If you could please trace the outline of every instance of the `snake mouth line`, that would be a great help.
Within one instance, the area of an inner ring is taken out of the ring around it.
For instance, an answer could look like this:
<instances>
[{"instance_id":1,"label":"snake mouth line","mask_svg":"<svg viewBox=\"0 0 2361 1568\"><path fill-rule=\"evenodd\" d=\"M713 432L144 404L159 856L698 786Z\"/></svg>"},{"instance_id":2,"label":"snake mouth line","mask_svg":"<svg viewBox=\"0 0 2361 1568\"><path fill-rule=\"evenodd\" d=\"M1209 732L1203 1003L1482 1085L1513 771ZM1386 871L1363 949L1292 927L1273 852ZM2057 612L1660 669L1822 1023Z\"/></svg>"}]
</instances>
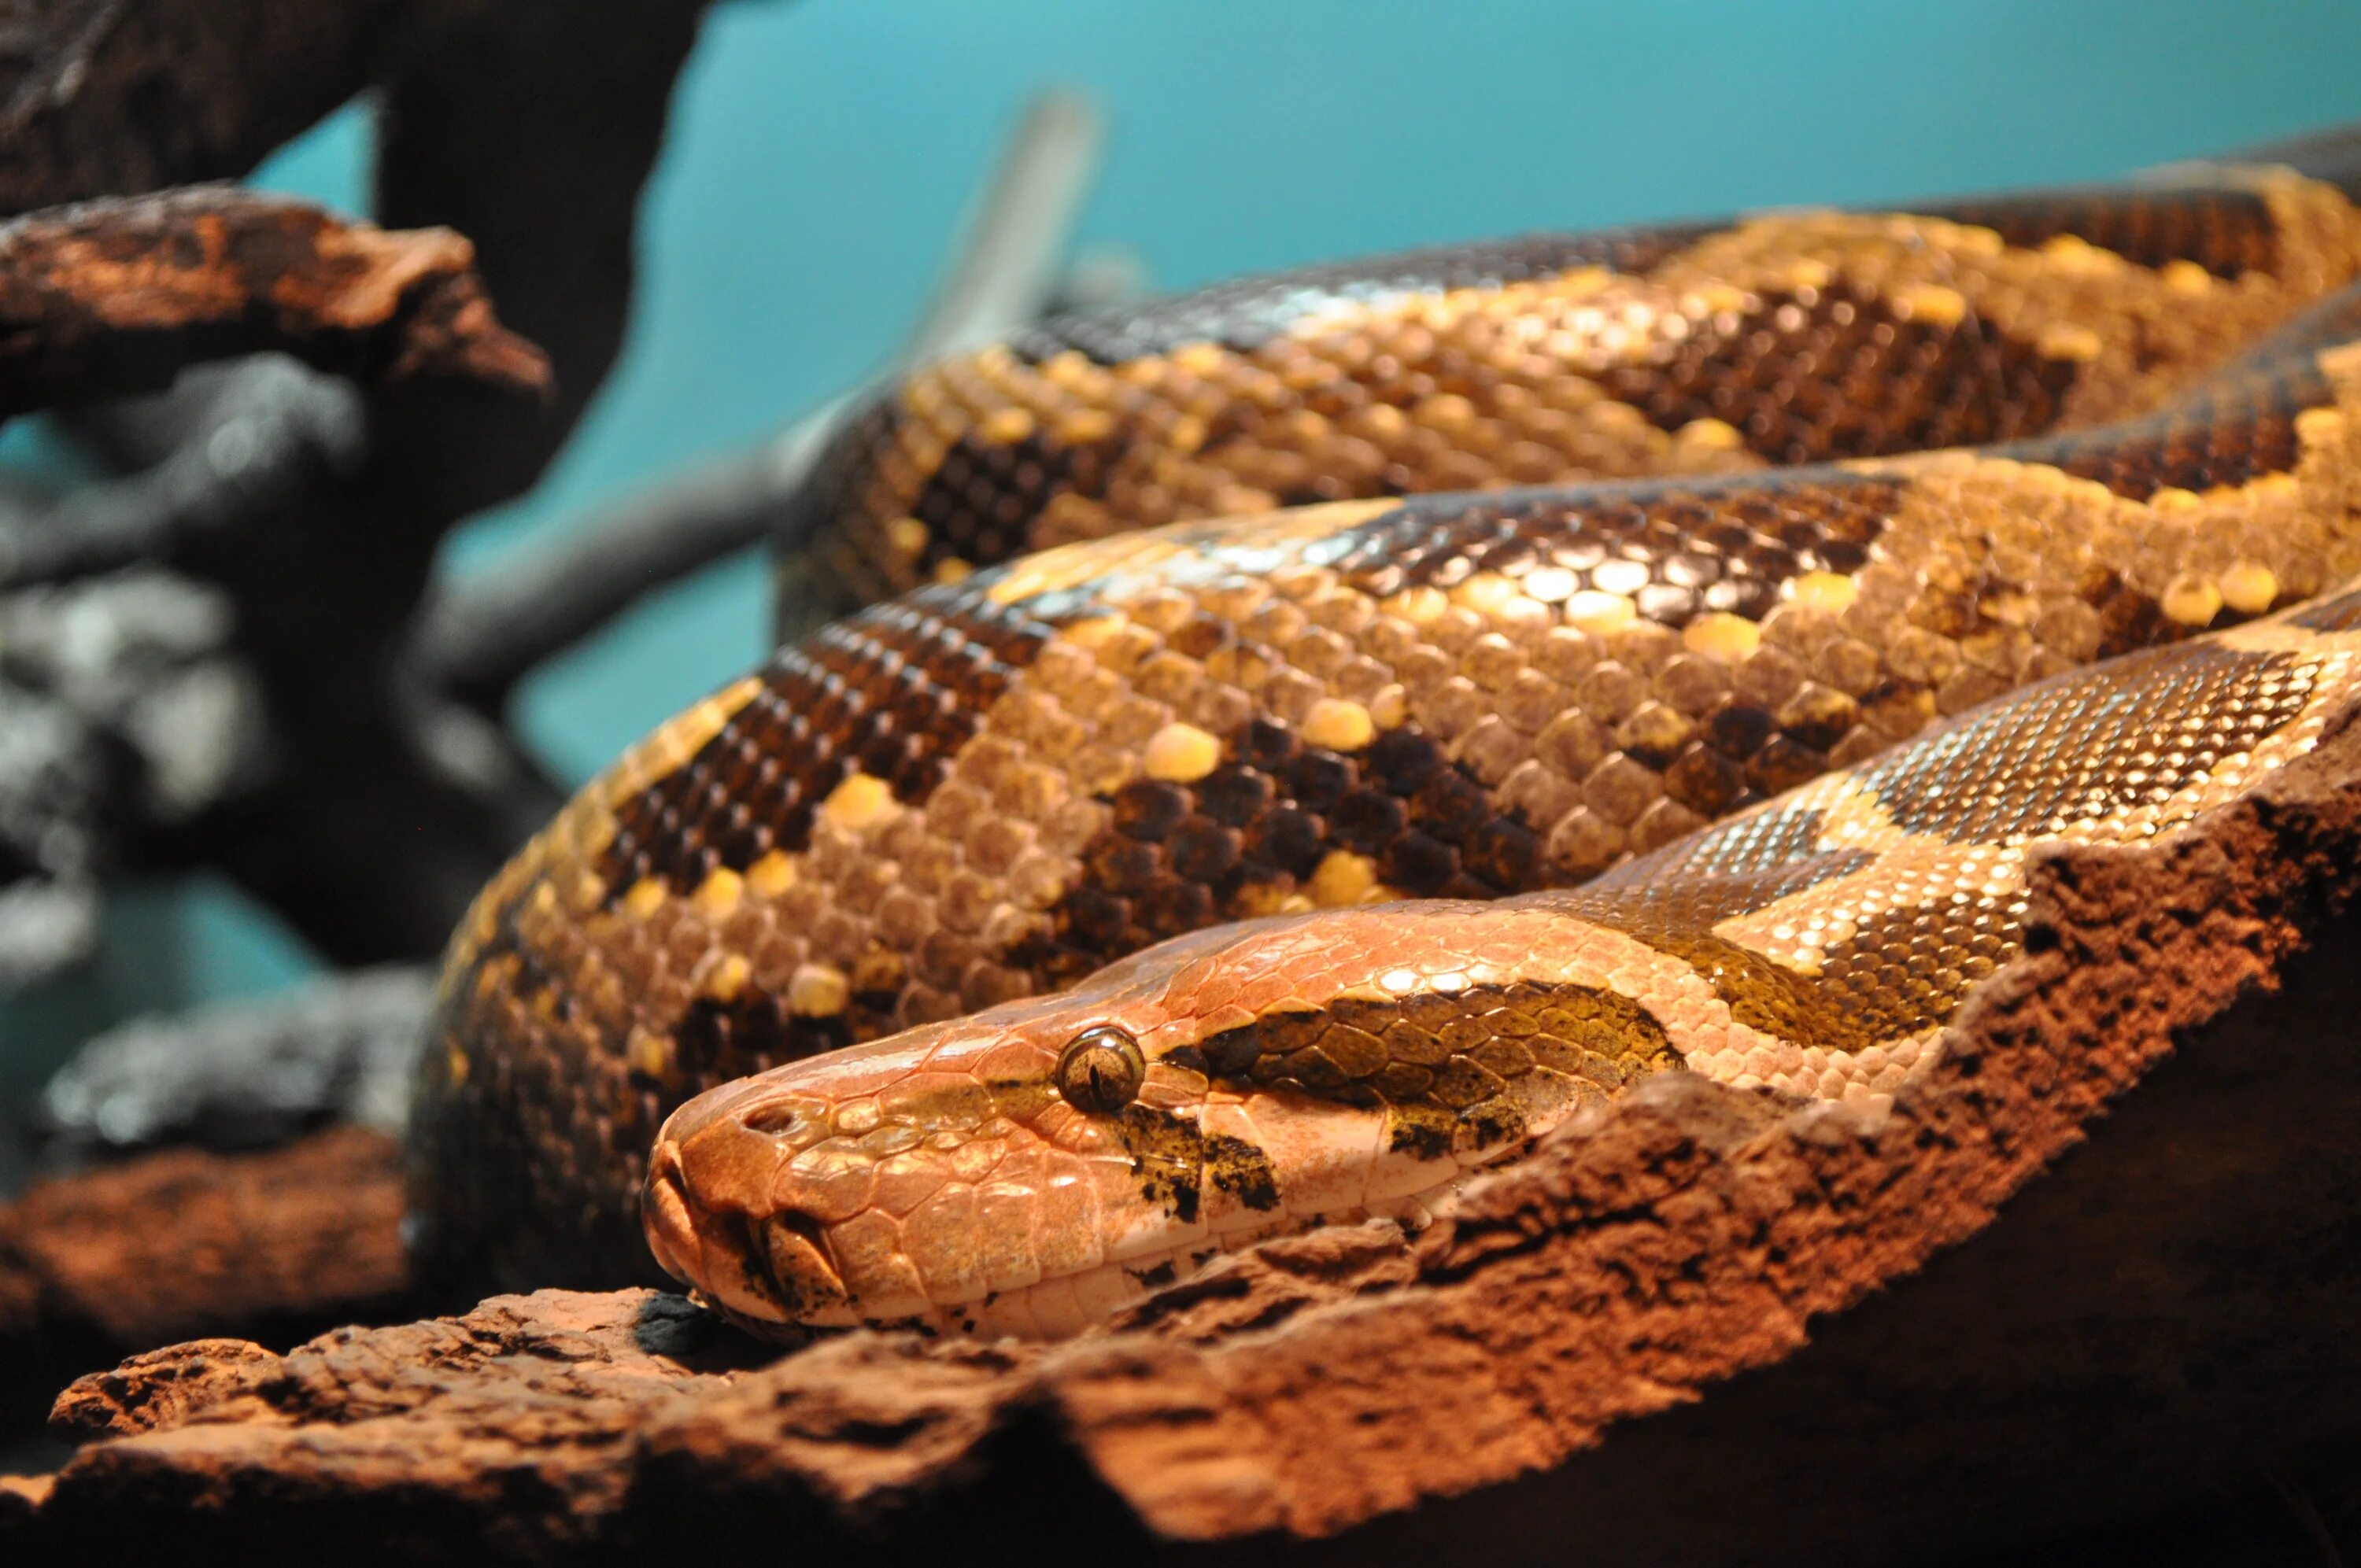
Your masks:
<instances>
[{"instance_id":1,"label":"snake mouth line","mask_svg":"<svg viewBox=\"0 0 2361 1568\"><path fill-rule=\"evenodd\" d=\"M677 1147L667 1141L659 1143L652 1152L642 1212L645 1240L657 1263L672 1277L686 1283L693 1282L695 1266L701 1257L702 1246L692 1212L687 1203Z\"/></svg>"},{"instance_id":2,"label":"snake mouth line","mask_svg":"<svg viewBox=\"0 0 2361 1568\"><path fill-rule=\"evenodd\" d=\"M800 1320L830 1307L844 1307L851 1299L822 1222L802 1210L785 1209L763 1219L748 1219L749 1255L759 1262L785 1317Z\"/></svg>"},{"instance_id":3,"label":"snake mouth line","mask_svg":"<svg viewBox=\"0 0 2361 1568\"><path fill-rule=\"evenodd\" d=\"M730 1318L757 1332L774 1332L844 1306L849 1298L823 1223L815 1216L791 1208L765 1215L708 1212L690 1204L678 1147L665 1141L653 1153L642 1208L643 1226L649 1248L661 1266ZM735 1283L735 1289L718 1288L724 1279Z\"/></svg>"}]
</instances>

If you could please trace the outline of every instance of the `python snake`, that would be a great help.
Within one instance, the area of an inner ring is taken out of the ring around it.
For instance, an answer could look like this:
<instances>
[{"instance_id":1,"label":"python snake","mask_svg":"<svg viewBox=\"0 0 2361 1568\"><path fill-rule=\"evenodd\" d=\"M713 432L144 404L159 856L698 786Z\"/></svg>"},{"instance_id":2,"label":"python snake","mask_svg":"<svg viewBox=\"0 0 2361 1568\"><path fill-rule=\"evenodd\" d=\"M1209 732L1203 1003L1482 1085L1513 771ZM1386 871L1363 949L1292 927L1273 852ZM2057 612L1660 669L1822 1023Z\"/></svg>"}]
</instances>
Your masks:
<instances>
[{"instance_id":1,"label":"python snake","mask_svg":"<svg viewBox=\"0 0 2361 1568\"><path fill-rule=\"evenodd\" d=\"M1070 319L905 379L843 431L786 527L808 547L783 613L807 614L814 580L871 606L807 636L661 728L580 795L483 893L454 938L412 1123L412 1211L422 1268L502 1284L610 1286L667 1272L758 1331L880 1320L1031 1335L1073 1332L1225 1248L1324 1219L1424 1213L1457 1180L1647 1073L1683 1069L1768 1094L1883 1104L1940 1051L1945 1020L2021 944L2026 860L2051 843L2137 841L2237 795L2342 719L2361 681L2361 137L2286 165L2199 164L2138 183L1875 213L1817 212L1454 248L1233 285L1121 314Z\"/></svg>"}]
</instances>

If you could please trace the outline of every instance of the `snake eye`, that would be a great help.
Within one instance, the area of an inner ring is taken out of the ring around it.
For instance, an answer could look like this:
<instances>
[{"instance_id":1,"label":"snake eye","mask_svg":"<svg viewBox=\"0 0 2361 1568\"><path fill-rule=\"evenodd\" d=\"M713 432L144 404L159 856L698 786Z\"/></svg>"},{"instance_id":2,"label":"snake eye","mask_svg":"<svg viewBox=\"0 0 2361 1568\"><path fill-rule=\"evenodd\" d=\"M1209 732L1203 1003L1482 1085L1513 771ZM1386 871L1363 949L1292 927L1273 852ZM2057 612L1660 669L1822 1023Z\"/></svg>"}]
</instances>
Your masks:
<instances>
[{"instance_id":1,"label":"snake eye","mask_svg":"<svg viewBox=\"0 0 2361 1568\"><path fill-rule=\"evenodd\" d=\"M1146 1064L1137 1043L1124 1030L1111 1026L1099 1026L1078 1035L1062 1049L1055 1069L1055 1084L1064 1100L1078 1110L1092 1113L1110 1113L1120 1110L1137 1098L1144 1081Z\"/></svg>"}]
</instances>

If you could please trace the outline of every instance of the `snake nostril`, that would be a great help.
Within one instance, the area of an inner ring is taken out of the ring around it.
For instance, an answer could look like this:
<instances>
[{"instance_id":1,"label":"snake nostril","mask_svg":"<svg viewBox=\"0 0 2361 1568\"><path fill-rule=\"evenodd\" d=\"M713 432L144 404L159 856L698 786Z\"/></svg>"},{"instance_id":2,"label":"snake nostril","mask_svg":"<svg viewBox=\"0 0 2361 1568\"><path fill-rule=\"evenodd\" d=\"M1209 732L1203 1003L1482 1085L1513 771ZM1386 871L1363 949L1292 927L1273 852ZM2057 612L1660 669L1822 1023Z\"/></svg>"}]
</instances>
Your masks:
<instances>
[{"instance_id":1,"label":"snake nostril","mask_svg":"<svg viewBox=\"0 0 2361 1568\"><path fill-rule=\"evenodd\" d=\"M796 1106L787 1103L775 1103L757 1107L744 1113L741 1120L741 1125L750 1131L779 1136L792 1135L805 1124L803 1114Z\"/></svg>"}]
</instances>

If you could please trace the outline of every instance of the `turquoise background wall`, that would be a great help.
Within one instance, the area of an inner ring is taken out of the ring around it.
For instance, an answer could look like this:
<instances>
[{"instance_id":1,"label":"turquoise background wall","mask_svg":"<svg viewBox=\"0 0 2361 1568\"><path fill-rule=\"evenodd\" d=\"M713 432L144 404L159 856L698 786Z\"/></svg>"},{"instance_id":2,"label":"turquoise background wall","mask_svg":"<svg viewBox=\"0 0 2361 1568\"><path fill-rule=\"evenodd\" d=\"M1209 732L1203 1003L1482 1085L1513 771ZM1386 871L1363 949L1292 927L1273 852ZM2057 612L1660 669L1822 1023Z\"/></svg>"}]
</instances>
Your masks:
<instances>
[{"instance_id":1,"label":"turquoise background wall","mask_svg":"<svg viewBox=\"0 0 2361 1568\"><path fill-rule=\"evenodd\" d=\"M739 0L716 11L678 97L670 148L647 198L642 296L626 356L598 404L538 492L471 527L453 543L453 565L467 570L694 460L740 448L875 368L912 321L965 207L1028 91L1054 82L1093 94L1111 121L1109 157L1080 225L1082 244L1126 247L1164 289L1250 269L1447 238L1801 202L1846 202L2090 178L2361 115L2361 5L2324 1L1784 0L1766 5L1639 0ZM664 715L757 657L765 619L759 566L741 560L683 585L533 680L520 697L532 740L566 776L582 778ZM146 889L123 901L100 968L57 998L0 1014L9 1032L66 1032L107 1013L271 988L303 971L302 952L218 887ZM352 207L363 204L365 127L350 112L276 158L257 181Z\"/></svg>"}]
</instances>

